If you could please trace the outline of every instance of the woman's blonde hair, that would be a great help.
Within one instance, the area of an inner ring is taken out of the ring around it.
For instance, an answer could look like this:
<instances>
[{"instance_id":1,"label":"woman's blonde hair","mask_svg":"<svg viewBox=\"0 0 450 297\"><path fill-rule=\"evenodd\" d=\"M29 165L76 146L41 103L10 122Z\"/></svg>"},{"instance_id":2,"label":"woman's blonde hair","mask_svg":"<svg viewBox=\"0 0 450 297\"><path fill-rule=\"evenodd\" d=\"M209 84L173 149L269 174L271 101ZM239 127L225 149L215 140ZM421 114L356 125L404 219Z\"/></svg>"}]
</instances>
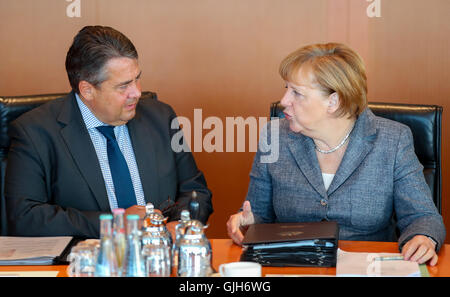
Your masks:
<instances>
[{"instance_id":1,"label":"woman's blonde hair","mask_svg":"<svg viewBox=\"0 0 450 297\"><path fill-rule=\"evenodd\" d=\"M289 54L281 63L279 69L279 73L284 80L295 83L299 71L302 66L308 67L310 72L313 76L313 80L326 95L330 95L335 92L339 95L340 102L340 106L336 113L337 117L347 114L351 116L357 116L367 107L367 84L364 64L360 56L354 51L345 45L337 43L328 43L326 44L316 44L303 47Z\"/></svg>"}]
</instances>

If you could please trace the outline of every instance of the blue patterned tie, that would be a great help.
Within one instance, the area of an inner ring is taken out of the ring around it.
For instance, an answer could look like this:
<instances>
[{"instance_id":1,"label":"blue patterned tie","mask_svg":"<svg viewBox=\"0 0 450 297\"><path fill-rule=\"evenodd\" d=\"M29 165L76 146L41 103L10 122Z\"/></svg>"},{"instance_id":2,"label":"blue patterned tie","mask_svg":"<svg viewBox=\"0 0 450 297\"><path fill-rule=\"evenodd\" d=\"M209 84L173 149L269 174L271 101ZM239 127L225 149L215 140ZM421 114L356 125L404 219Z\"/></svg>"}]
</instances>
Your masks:
<instances>
[{"instance_id":1,"label":"blue patterned tie","mask_svg":"<svg viewBox=\"0 0 450 297\"><path fill-rule=\"evenodd\" d=\"M118 207L124 209L137 204L131 177L126 161L118 145L114 132L114 126L100 126L95 128L107 138L107 151L111 174L113 180Z\"/></svg>"}]
</instances>

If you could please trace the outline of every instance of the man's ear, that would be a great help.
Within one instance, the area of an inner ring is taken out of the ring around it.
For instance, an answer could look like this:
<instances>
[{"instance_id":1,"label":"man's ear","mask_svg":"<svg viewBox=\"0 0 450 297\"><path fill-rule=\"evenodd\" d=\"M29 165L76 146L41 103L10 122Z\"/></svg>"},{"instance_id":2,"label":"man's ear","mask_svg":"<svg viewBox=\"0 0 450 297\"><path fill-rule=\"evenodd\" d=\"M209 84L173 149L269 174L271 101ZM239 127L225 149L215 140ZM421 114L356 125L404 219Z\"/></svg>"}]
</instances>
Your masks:
<instances>
[{"instance_id":1,"label":"man's ear","mask_svg":"<svg viewBox=\"0 0 450 297\"><path fill-rule=\"evenodd\" d=\"M82 98L88 101L92 101L94 97L95 88L93 85L86 81L83 80L79 82L79 86L78 87Z\"/></svg>"},{"instance_id":2,"label":"man's ear","mask_svg":"<svg viewBox=\"0 0 450 297\"><path fill-rule=\"evenodd\" d=\"M337 92L335 92L330 95L329 94L328 101L328 110L330 113L334 113L339 107L340 105L340 100L339 96Z\"/></svg>"}]
</instances>

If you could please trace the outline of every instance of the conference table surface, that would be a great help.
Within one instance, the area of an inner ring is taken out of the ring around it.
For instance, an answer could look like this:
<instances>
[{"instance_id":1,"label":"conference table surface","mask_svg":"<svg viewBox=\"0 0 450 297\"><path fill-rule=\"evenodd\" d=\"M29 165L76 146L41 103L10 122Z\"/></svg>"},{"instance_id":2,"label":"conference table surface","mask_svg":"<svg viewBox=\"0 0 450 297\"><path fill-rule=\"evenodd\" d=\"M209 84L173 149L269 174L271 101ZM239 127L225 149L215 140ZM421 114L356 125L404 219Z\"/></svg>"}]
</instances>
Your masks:
<instances>
[{"instance_id":1,"label":"conference table surface","mask_svg":"<svg viewBox=\"0 0 450 297\"><path fill-rule=\"evenodd\" d=\"M242 250L241 246L236 245L229 239L210 239L212 250L212 266L217 271L220 264L239 261ZM351 252L390 253L398 253L397 243L393 242L380 242L358 241L339 241L339 248L345 251ZM327 268L295 267L263 267L262 272L263 276L268 274L283 275L315 275L319 276L332 275L336 275L336 267ZM450 277L450 244L444 244L438 254L439 260L436 266L427 266L430 276L435 277ZM10 272L19 271L58 271L57 277L67 277L67 265L51 265L49 266L0 266L0 271L6 271Z\"/></svg>"}]
</instances>

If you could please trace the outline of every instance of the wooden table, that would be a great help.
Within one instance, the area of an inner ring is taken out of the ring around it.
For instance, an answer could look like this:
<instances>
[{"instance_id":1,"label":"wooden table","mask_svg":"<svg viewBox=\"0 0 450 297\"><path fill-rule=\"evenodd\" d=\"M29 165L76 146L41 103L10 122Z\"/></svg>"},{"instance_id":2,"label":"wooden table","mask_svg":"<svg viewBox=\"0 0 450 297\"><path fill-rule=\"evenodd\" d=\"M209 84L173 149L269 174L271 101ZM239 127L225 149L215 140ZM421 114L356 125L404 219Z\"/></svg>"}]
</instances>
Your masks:
<instances>
[{"instance_id":1,"label":"wooden table","mask_svg":"<svg viewBox=\"0 0 450 297\"><path fill-rule=\"evenodd\" d=\"M239 261L242 249L238 246L232 243L231 239L210 239L213 252L212 265L216 271L220 264ZM374 242L352 241L339 241L339 248L345 251L356 252L387 252L398 253L397 243L389 242ZM336 268L282 267L263 267L262 272L264 276L267 274L293 274L316 275L336 275ZM446 244L441 249L438 255L439 257L438 265L434 267L428 266L429 276L440 277L450 277L450 245ZM67 265L55 265L51 266L0 266L0 271L8 271L13 273L15 271L58 271L58 277L67 277Z\"/></svg>"},{"instance_id":2,"label":"wooden table","mask_svg":"<svg viewBox=\"0 0 450 297\"><path fill-rule=\"evenodd\" d=\"M218 266L223 263L239 261L242 250L240 247L232 243L231 239L212 239L211 241L213 252L213 257L212 262L214 269L218 270ZM352 252L374 252L398 253L398 247L396 242L379 242L357 241L339 241L339 248L345 251ZM315 275L336 275L336 268L321 268L299 267L263 267L262 272L264 277L267 274L292 274ZM446 243L441 249L438 255L439 257L438 263L435 267L427 266L430 276L437 277L450 277L450 245Z\"/></svg>"}]
</instances>

